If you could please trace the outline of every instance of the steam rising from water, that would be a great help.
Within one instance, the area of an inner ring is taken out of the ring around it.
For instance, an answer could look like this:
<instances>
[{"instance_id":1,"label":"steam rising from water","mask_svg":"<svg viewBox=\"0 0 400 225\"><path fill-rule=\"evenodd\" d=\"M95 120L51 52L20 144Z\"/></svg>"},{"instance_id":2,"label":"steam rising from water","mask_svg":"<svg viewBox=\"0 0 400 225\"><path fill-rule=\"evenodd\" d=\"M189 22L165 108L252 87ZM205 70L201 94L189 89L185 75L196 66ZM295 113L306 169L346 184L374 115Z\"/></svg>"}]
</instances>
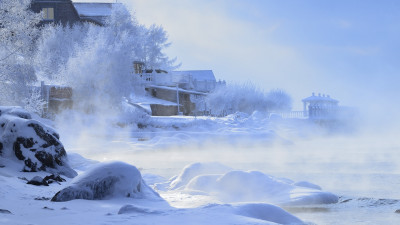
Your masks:
<instances>
[{"instance_id":1,"label":"steam rising from water","mask_svg":"<svg viewBox=\"0 0 400 225\"><path fill-rule=\"evenodd\" d=\"M196 162L219 162L238 170L258 170L271 175L289 178L296 181L305 180L318 184L326 190L331 191L339 195L363 196L381 198L400 198L398 191L400 187L400 153L400 144L395 134L390 135L364 132L356 134L322 136L316 133L319 129L308 129L308 136L297 137L283 129L278 129L274 132L269 132L269 127L265 127L266 133L249 129L238 134L234 132L221 134L211 130L198 132L196 127L154 132L150 130L139 130L135 127L127 127L123 128L111 125L99 118L92 118L93 120L84 124L80 121L74 124L58 125L62 140L68 152L76 152L88 158L101 161L116 160L128 162L142 169L142 173L153 173L161 175L167 178L177 174L185 165Z\"/></svg>"}]
</instances>

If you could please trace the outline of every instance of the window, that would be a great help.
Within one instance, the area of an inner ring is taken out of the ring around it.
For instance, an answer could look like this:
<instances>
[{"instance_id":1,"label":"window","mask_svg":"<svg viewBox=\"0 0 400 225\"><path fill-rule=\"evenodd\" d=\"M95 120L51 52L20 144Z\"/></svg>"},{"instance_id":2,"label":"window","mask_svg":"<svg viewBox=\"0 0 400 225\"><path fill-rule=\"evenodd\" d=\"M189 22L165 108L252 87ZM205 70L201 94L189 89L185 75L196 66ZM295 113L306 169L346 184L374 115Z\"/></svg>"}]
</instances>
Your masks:
<instances>
[{"instance_id":1,"label":"window","mask_svg":"<svg viewBox=\"0 0 400 225\"><path fill-rule=\"evenodd\" d=\"M43 16L44 20L54 20L54 8L43 8Z\"/></svg>"},{"instance_id":2,"label":"window","mask_svg":"<svg viewBox=\"0 0 400 225\"><path fill-rule=\"evenodd\" d=\"M134 69L136 74L141 74L143 71L144 64L143 62L135 61L133 62L134 66Z\"/></svg>"}]
</instances>

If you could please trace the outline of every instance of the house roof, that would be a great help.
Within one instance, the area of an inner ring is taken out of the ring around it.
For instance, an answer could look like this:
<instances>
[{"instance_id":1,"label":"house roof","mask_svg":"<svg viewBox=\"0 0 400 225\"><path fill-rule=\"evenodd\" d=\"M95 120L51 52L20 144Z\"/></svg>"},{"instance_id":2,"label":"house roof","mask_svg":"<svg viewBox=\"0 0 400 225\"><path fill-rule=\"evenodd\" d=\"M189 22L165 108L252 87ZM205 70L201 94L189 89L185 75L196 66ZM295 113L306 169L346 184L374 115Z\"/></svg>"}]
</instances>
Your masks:
<instances>
[{"instance_id":1,"label":"house roof","mask_svg":"<svg viewBox=\"0 0 400 225\"><path fill-rule=\"evenodd\" d=\"M189 70L185 71L174 71L171 73L175 74L182 75L188 75L192 76L192 78L198 81L214 81L215 83L216 79L215 76L212 70Z\"/></svg>"},{"instance_id":2,"label":"house roof","mask_svg":"<svg viewBox=\"0 0 400 225\"><path fill-rule=\"evenodd\" d=\"M177 103L157 98L156 98L149 96L135 96L135 97L130 99L128 102L132 104L141 105L149 105L153 104L158 105L173 106L177 106Z\"/></svg>"},{"instance_id":3,"label":"house roof","mask_svg":"<svg viewBox=\"0 0 400 225\"><path fill-rule=\"evenodd\" d=\"M107 21L105 20L110 17L112 12L113 5L117 3L73 3L74 6L77 11L79 16L81 19L91 21L96 23L103 24Z\"/></svg>"},{"instance_id":4,"label":"house roof","mask_svg":"<svg viewBox=\"0 0 400 225\"><path fill-rule=\"evenodd\" d=\"M156 85L148 85L147 87L153 88L166 90L170 91L174 91L176 92L177 90L182 93L188 94L201 95L206 95L206 93L194 91L184 89L180 88L164 86Z\"/></svg>"}]
</instances>

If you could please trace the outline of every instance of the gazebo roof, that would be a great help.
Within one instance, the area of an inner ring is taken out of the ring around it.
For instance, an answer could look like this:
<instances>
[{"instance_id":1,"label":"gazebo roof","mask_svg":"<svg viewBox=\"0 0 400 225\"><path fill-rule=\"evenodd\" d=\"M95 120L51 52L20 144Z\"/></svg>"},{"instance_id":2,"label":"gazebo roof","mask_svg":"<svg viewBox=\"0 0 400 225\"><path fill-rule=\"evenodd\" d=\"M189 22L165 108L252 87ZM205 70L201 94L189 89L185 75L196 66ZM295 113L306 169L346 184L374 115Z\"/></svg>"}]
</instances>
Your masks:
<instances>
[{"instance_id":1,"label":"gazebo roof","mask_svg":"<svg viewBox=\"0 0 400 225\"><path fill-rule=\"evenodd\" d=\"M303 102L311 102L309 103L321 102L338 103L339 101L332 98L328 95L321 95L320 93L317 97L313 92L312 96L302 99Z\"/></svg>"}]
</instances>

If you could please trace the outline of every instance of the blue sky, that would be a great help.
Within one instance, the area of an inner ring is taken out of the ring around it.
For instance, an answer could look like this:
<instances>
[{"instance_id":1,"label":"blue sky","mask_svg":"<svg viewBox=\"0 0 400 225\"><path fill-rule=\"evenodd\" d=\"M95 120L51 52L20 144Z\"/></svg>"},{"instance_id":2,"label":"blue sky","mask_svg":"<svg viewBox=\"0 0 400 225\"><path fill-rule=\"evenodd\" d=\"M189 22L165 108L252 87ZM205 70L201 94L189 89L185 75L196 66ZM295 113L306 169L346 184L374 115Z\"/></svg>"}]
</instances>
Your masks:
<instances>
[{"instance_id":1,"label":"blue sky","mask_svg":"<svg viewBox=\"0 0 400 225\"><path fill-rule=\"evenodd\" d=\"M337 0L333 1L307 0L301 1L253 0L121 0L135 13L139 22L148 25L155 23L161 25L167 30L172 46L166 51L171 57L176 56L182 64L181 69L212 69L217 77L231 82L252 82L266 90L277 88L283 89L293 96L295 103L295 109L301 109L300 100L313 92L329 94L340 101L342 105L358 106L374 110L392 105L400 95L399 87L400 51L400 1L373 1Z\"/></svg>"}]
</instances>

